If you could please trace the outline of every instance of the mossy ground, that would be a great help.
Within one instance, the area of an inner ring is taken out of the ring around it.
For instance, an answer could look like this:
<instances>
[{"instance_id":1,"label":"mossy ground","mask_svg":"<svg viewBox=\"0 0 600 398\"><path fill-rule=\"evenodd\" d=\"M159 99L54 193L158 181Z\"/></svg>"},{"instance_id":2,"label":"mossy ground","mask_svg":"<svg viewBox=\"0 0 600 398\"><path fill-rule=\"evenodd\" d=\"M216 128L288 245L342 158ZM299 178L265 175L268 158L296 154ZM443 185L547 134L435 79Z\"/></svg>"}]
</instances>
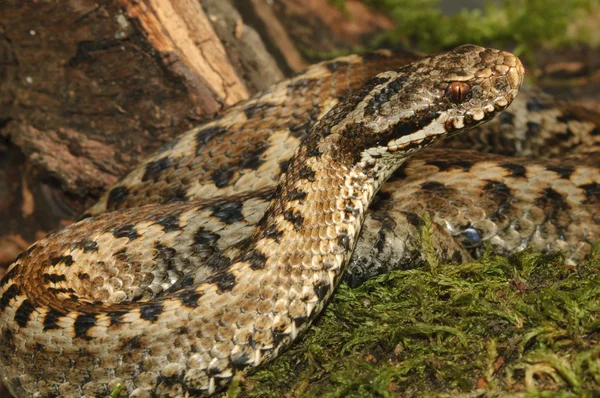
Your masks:
<instances>
[{"instance_id":1,"label":"mossy ground","mask_svg":"<svg viewBox=\"0 0 600 398\"><path fill-rule=\"evenodd\" d=\"M452 264L430 266L408 271L398 271L375 278L355 289L341 285L323 314L299 342L273 363L245 380L242 396L259 397L301 396L308 397L479 396L600 396L600 390L600 272L600 254L577 267L565 266L561 255L543 255L527 252L508 258L487 255L480 261L462 265ZM230 396L237 396L240 387L232 387Z\"/></svg>"}]
</instances>

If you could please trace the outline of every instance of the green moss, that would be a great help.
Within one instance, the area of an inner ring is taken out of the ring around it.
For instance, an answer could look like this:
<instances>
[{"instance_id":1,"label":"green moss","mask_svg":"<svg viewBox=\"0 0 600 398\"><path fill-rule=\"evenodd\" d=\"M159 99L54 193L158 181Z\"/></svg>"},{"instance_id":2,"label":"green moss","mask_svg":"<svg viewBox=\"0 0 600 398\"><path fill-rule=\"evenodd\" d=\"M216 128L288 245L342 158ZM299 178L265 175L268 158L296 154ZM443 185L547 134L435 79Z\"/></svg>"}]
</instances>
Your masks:
<instances>
[{"instance_id":1,"label":"green moss","mask_svg":"<svg viewBox=\"0 0 600 398\"><path fill-rule=\"evenodd\" d=\"M470 43L510 48L518 55L527 55L540 46L552 47L570 45L583 42L588 43L593 42L593 37L598 35L596 23L582 24L582 20L597 14L600 6L600 0L505 0L499 4L489 1L482 10L464 10L452 16L442 15L439 5L439 0L361 0L366 4L389 15L397 25L396 29L384 33L376 38L369 48L394 47L416 47L428 52L434 52L461 44ZM329 0L343 8L345 0Z\"/></svg>"},{"instance_id":2,"label":"green moss","mask_svg":"<svg viewBox=\"0 0 600 398\"><path fill-rule=\"evenodd\" d=\"M600 393L600 347L597 343L600 335L600 256L576 267L565 267L561 255L541 255L527 252L508 258L487 255L480 261L463 265L443 264L410 271L399 271L380 276L355 289L342 284L321 317L306 335L281 357L246 381L241 396L258 397L302 396L311 397L389 397L404 394L420 396L443 396L476 391L493 396L523 396L532 397L559 396L592 396Z\"/></svg>"}]
</instances>

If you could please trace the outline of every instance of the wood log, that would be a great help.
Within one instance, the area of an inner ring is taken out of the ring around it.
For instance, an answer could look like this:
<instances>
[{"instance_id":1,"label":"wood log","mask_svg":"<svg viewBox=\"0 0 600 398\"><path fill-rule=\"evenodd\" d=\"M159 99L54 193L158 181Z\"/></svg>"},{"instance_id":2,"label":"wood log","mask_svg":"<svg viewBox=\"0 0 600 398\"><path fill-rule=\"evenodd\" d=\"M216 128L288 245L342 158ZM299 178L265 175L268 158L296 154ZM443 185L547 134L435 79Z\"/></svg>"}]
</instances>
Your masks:
<instances>
[{"instance_id":1,"label":"wood log","mask_svg":"<svg viewBox=\"0 0 600 398\"><path fill-rule=\"evenodd\" d=\"M76 3L40 2L9 1L3 2L0 23L0 158L0 263L7 264L31 242L72 219L145 156L175 136L213 117L226 107L248 97L251 93L282 79L283 75L257 35L241 19L229 3L215 1L197 2L189 0L117 0L99 3L89 0L82 0Z\"/></svg>"}]
</instances>

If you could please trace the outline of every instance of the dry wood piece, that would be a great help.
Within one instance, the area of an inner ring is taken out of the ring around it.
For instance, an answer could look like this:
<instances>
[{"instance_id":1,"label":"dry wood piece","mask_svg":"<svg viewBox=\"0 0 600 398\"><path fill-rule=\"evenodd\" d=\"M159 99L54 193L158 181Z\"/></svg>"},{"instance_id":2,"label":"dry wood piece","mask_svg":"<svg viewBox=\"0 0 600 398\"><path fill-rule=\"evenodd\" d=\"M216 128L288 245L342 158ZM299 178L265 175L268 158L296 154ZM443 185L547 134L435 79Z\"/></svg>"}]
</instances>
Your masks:
<instances>
[{"instance_id":1,"label":"dry wood piece","mask_svg":"<svg viewBox=\"0 0 600 398\"><path fill-rule=\"evenodd\" d=\"M286 29L275 13L270 4L267 0L237 0L236 4L241 11L247 15L266 40L269 50L279 58L280 64L288 68L288 74L294 74L303 71L308 65L296 48Z\"/></svg>"},{"instance_id":2,"label":"dry wood piece","mask_svg":"<svg viewBox=\"0 0 600 398\"><path fill-rule=\"evenodd\" d=\"M255 30L246 25L242 17L229 1L217 0L203 0L201 4L217 35L223 44L230 62L244 82L249 91L253 93L264 89L279 81L283 80L285 76L275 61L272 55L268 52L262 39Z\"/></svg>"},{"instance_id":3,"label":"dry wood piece","mask_svg":"<svg viewBox=\"0 0 600 398\"><path fill-rule=\"evenodd\" d=\"M231 105L248 97L248 93L244 86L229 63L224 49L202 9L199 2L184 0L146 0L142 1L118 0L129 16L138 20L147 39L154 49L159 52L166 62L178 74L186 79L196 89L198 94L203 101L220 99L227 105ZM206 87L210 90L210 94L205 92Z\"/></svg>"}]
</instances>

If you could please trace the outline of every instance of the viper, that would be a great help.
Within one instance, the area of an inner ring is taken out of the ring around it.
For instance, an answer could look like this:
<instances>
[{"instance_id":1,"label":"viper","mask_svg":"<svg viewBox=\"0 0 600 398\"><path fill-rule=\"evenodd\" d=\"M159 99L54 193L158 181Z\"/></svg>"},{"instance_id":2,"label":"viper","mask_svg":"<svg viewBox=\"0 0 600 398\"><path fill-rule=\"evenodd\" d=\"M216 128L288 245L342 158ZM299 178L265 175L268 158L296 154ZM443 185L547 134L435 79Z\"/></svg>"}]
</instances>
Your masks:
<instances>
[{"instance_id":1,"label":"viper","mask_svg":"<svg viewBox=\"0 0 600 398\"><path fill-rule=\"evenodd\" d=\"M14 396L105 396L121 384L123 396L207 396L225 388L237 371L249 372L276 356L303 331L323 308L351 262L360 268L361 260L351 257L372 247L368 236L359 237L363 224L377 223L377 212L397 205L397 218L408 221L390 229L396 234L410 234L418 208L435 209L437 218L448 221L448 230L468 247L493 238L500 249L511 250L527 245L567 250L574 262L585 257L597 234L597 175L584 166L576 167L567 159L559 168L535 162L509 161L499 155L477 155L441 149L410 160L426 147L486 122L510 105L522 84L524 71L519 59L506 52L467 45L363 78L374 69L388 67L392 56L371 63L348 57L314 67L302 75L279 84L226 112L221 118L186 133L151 156L117 184L86 213L84 219L35 243L12 264L0 283L0 373ZM534 191L581 204L572 217L589 222L570 223L561 212L545 213ZM473 255L461 245L440 237L438 251L457 257ZM408 235L401 245L387 245L389 249L411 253ZM538 181L527 190L515 191L519 180ZM560 184L544 186L553 172ZM592 129L585 137L596 139Z\"/></svg>"}]
</instances>

